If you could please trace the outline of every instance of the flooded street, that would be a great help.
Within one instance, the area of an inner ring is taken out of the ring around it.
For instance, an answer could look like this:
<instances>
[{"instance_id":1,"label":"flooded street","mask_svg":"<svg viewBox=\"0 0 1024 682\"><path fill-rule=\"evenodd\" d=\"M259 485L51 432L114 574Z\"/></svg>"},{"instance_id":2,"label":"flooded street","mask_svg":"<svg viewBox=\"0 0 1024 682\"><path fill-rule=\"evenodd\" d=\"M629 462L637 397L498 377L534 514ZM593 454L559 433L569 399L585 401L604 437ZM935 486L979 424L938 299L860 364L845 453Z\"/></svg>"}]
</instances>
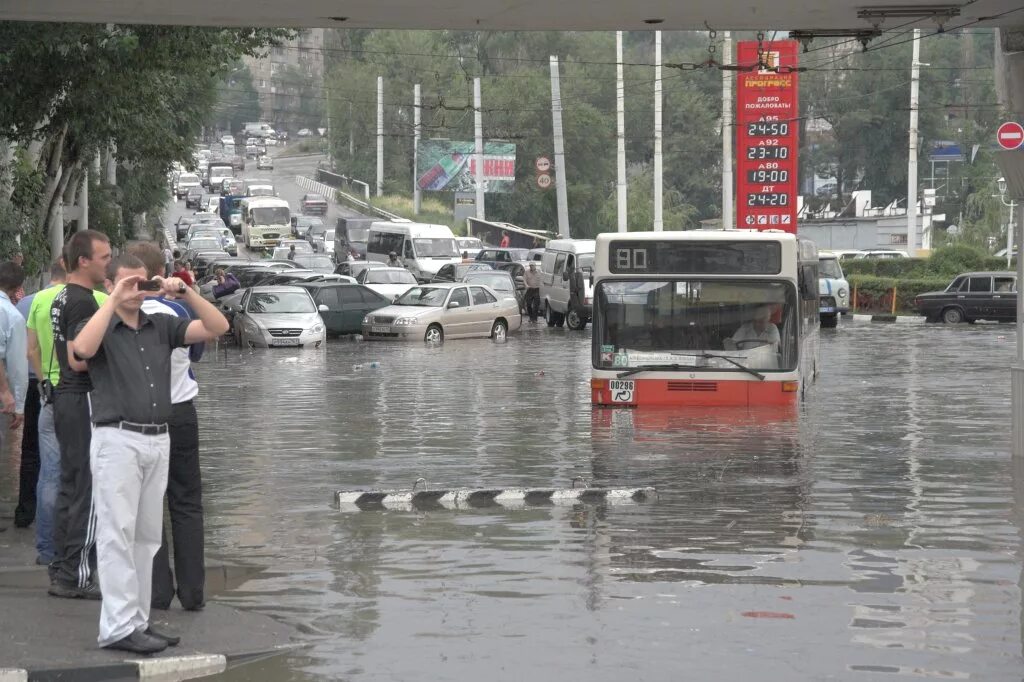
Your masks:
<instances>
[{"instance_id":1,"label":"flooded street","mask_svg":"<svg viewBox=\"0 0 1024 682\"><path fill-rule=\"evenodd\" d=\"M262 574L219 599L287 621L303 630L311 647L288 657L240 668L230 679L464 680L468 678L513 679L888 679L892 677L1003 680L1021 678L1021 565L1010 464L1008 363L1014 351L1012 327L883 326L851 323L822 334L822 373L798 419L728 409L702 415L592 410L589 401L589 335L530 325L501 345L488 341L451 341L440 347L333 340L321 351L220 349L197 365L210 558L261 567ZM433 487L568 486L575 475L599 485L658 486L658 500L626 505L444 511L337 511L330 498L337 489L408 488L421 476Z\"/></svg>"}]
</instances>

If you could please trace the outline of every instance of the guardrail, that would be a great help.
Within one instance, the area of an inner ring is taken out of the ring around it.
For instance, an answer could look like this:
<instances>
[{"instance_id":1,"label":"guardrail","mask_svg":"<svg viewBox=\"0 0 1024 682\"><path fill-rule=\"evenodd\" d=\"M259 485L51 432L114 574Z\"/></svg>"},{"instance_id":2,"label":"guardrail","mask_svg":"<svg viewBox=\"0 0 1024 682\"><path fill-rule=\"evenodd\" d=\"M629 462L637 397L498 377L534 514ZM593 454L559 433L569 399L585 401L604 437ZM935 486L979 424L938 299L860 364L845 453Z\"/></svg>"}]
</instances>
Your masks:
<instances>
[{"instance_id":1,"label":"guardrail","mask_svg":"<svg viewBox=\"0 0 1024 682\"><path fill-rule=\"evenodd\" d=\"M332 172L322 168L317 168L317 180L343 191L354 185L361 187L365 201L369 202L370 196L370 187L368 183L345 175Z\"/></svg>"},{"instance_id":2,"label":"guardrail","mask_svg":"<svg viewBox=\"0 0 1024 682\"><path fill-rule=\"evenodd\" d=\"M318 193L328 197L344 196L345 202L352 205L367 215L374 215L391 220L403 220L401 216L385 211L327 184L319 182L304 176L296 176L296 184L308 191ZM335 198L335 203L339 203Z\"/></svg>"}]
</instances>

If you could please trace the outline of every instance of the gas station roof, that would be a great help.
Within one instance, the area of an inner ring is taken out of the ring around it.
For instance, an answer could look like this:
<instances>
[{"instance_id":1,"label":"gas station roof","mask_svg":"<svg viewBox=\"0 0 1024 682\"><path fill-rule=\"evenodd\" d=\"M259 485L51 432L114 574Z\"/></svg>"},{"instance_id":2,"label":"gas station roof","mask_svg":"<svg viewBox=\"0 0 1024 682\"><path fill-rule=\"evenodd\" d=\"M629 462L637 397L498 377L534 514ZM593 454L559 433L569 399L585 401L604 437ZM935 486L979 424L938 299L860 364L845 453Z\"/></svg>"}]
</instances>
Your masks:
<instances>
[{"instance_id":1,"label":"gas station roof","mask_svg":"<svg viewBox=\"0 0 1024 682\"><path fill-rule=\"evenodd\" d=\"M164 0L0 0L0 19L73 22L98 22L233 26L493 30L678 30L707 28L741 30L800 29L807 30L870 29L880 16L882 31L915 27L933 30L939 28L931 13L954 13L944 21L946 30L964 27L1010 27L1024 25L1020 0L986 0L942 4L904 1L866 0L860 3L847 0L780 0L772 3L759 0L631 0L375 0L176 0L170 3ZM876 19L857 16L865 12Z\"/></svg>"}]
</instances>

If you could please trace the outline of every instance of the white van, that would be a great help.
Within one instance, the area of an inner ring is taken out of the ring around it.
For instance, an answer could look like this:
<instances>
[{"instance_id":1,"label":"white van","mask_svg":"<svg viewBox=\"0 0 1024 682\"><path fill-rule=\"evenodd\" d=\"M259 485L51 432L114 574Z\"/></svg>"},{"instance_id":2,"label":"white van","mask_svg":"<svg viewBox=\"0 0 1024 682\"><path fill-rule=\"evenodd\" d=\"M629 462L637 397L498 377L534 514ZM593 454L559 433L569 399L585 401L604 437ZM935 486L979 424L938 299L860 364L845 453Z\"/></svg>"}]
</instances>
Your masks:
<instances>
[{"instance_id":1,"label":"white van","mask_svg":"<svg viewBox=\"0 0 1024 682\"><path fill-rule=\"evenodd\" d=\"M570 329L583 329L591 318L593 298L591 276L593 270L595 249L595 240L571 239L559 239L549 241L541 259L541 282L540 293L541 303L548 326L561 326L566 322ZM577 268L582 270L584 285L583 301L578 307L570 310L570 274Z\"/></svg>"},{"instance_id":2,"label":"white van","mask_svg":"<svg viewBox=\"0 0 1024 682\"><path fill-rule=\"evenodd\" d=\"M421 282L430 282L442 266L461 262L454 235L449 227L442 225L427 224L403 221L399 222L395 221L389 222L378 221L371 223L366 250L366 257L368 261L388 262L390 252L395 252L403 262L405 267Z\"/></svg>"},{"instance_id":3,"label":"white van","mask_svg":"<svg viewBox=\"0 0 1024 682\"><path fill-rule=\"evenodd\" d=\"M822 250L819 254L819 316L821 328L837 327L839 315L848 312L850 308L850 287L841 267L839 257L834 253Z\"/></svg>"}]
</instances>

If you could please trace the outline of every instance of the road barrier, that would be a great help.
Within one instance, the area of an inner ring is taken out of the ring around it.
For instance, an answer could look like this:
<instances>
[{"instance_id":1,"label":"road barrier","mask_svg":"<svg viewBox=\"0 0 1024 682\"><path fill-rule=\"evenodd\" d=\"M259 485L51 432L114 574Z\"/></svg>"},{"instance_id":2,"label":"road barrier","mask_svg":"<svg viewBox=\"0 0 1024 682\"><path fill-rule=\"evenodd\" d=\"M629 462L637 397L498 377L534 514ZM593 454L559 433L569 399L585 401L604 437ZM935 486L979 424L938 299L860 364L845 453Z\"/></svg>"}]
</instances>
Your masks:
<instances>
[{"instance_id":1,"label":"road barrier","mask_svg":"<svg viewBox=\"0 0 1024 682\"><path fill-rule=\"evenodd\" d=\"M382 217L388 220L401 220L402 217L378 208L351 195L329 185L304 176L296 176L296 183L305 190L321 194L337 203L337 196L343 197L345 202L353 206L367 215Z\"/></svg>"},{"instance_id":2,"label":"road barrier","mask_svg":"<svg viewBox=\"0 0 1024 682\"><path fill-rule=\"evenodd\" d=\"M348 491L337 491L335 496L338 507L343 511L367 511L387 509L403 510L460 509L495 507L518 508L586 503L595 504L609 504L642 502L656 498L658 492L652 487L622 488L590 487L552 488L492 488L470 489L416 489L421 480L411 489L368 491L364 490Z\"/></svg>"}]
</instances>

